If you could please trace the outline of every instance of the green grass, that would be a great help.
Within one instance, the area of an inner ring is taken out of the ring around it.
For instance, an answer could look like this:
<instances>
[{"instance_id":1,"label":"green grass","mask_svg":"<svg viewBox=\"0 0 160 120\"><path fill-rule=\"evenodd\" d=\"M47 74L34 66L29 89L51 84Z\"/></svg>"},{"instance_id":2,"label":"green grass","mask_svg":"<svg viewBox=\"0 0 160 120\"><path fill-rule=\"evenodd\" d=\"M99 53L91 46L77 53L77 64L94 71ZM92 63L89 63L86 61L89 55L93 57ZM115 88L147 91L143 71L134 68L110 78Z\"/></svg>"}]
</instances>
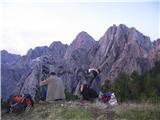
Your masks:
<instances>
[{"instance_id":1,"label":"green grass","mask_svg":"<svg viewBox=\"0 0 160 120\"><path fill-rule=\"evenodd\" d=\"M160 120L160 104L142 103L125 103L112 107L108 107L104 108L103 105L101 105L94 103L87 103L81 104L81 103L77 101L74 101L70 102L57 102L50 104L36 104L33 109L28 113L17 114L13 113L9 114L4 114L3 110L1 116L2 116L2 120Z\"/></svg>"},{"instance_id":2,"label":"green grass","mask_svg":"<svg viewBox=\"0 0 160 120\"><path fill-rule=\"evenodd\" d=\"M2 113L2 120L94 120L93 117L93 115L86 109L82 106L79 106L71 104L67 105L69 104L65 103L67 104L62 103L56 103L52 104L36 104L32 111L31 111L28 113L15 114L15 113L8 114ZM61 105L63 104L63 106Z\"/></svg>"},{"instance_id":3,"label":"green grass","mask_svg":"<svg viewBox=\"0 0 160 120\"><path fill-rule=\"evenodd\" d=\"M83 120L81 119L86 120L93 120L91 113L89 112L85 109L81 107L72 107L68 108L65 108L61 109L61 112L60 110L58 116L60 116L64 119L71 120Z\"/></svg>"},{"instance_id":4,"label":"green grass","mask_svg":"<svg viewBox=\"0 0 160 120\"><path fill-rule=\"evenodd\" d=\"M76 106L61 106L61 104L54 106L51 104L50 108L48 105L44 108L45 107L41 107L34 109L32 113L27 117L31 116L29 117L35 120L93 120L91 113L87 111L87 110L82 107Z\"/></svg>"},{"instance_id":5,"label":"green grass","mask_svg":"<svg viewBox=\"0 0 160 120\"><path fill-rule=\"evenodd\" d=\"M142 104L136 104L130 103L132 104L123 104L116 109L118 110L116 110L118 115L120 116L120 119L131 120L160 120L160 105L158 104L147 104L149 103L145 104L141 103Z\"/></svg>"},{"instance_id":6,"label":"green grass","mask_svg":"<svg viewBox=\"0 0 160 120\"><path fill-rule=\"evenodd\" d=\"M130 110L126 112L123 112L120 114L121 118L127 119L130 120L156 120L160 119L160 111L156 110Z\"/></svg>"}]
</instances>

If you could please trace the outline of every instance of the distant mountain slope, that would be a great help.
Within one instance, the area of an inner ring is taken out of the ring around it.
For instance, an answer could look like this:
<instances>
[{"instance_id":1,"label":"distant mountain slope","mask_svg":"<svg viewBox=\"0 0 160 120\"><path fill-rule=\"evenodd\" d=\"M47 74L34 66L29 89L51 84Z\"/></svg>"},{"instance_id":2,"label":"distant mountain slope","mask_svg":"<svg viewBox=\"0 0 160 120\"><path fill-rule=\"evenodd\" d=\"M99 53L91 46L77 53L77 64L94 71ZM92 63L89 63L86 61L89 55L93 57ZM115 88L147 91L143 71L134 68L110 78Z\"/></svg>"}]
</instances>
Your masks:
<instances>
[{"instance_id":1,"label":"distant mountain slope","mask_svg":"<svg viewBox=\"0 0 160 120\"><path fill-rule=\"evenodd\" d=\"M154 61L160 59L159 51L160 49L160 44L159 40L151 42L149 37L145 36L134 28L129 28L121 23L119 26L114 25L110 27L100 39L99 41L95 41L89 34L83 31L78 34L70 45L65 45L60 42L53 42L49 47L45 46L41 47L37 47L34 49L30 49L26 55L22 56L11 54L6 51L1 51L2 79L2 97L5 99L10 95L14 93L30 93L33 97L35 94L35 90L40 81L47 78L49 71L55 71L64 80L65 86L70 92L74 92L80 79L84 79L88 69L92 67L100 68L101 72L101 76L102 80L107 79L115 80L114 79L120 71L125 71L129 73L135 70L139 71L141 73L146 71L152 68Z\"/></svg>"},{"instance_id":2,"label":"distant mountain slope","mask_svg":"<svg viewBox=\"0 0 160 120\"><path fill-rule=\"evenodd\" d=\"M18 60L22 57L19 55L9 53L5 50L2 50L1 53L2 58L1 56L1 62L4 63L10 63L17 62L17 60Z\"/></svg>"},{"instance_id":3,"label":"distant mountain slope","mask_svg":"<svg viewBox=\"0 0 160 120\"><path fill-rule=\"evenodd\" d=\"M153 42L153 47L151 51L150 50L148 58L151 60L155 61L160 60L160 39L157 39L157 40Z\"/></svg>"}]
</instances>

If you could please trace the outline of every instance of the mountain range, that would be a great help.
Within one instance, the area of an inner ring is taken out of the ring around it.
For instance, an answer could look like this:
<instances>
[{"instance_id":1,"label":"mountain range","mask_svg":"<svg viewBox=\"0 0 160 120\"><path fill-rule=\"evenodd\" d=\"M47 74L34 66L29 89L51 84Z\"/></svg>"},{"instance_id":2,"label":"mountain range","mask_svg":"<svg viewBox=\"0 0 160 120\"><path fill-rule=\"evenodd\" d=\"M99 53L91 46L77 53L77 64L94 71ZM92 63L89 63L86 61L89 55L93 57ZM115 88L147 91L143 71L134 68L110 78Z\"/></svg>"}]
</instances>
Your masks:
<instances>
[{"instance_id":1,"label":"mountain range","mask_svg":"<svg viewBox=\"0 0 160 120\"><path fill-rule=\"evenodd\" d=\"M85 78L86 75L89 68L99 68L101 71L100 77L103 80L109 79L114 81L119 72L125 72L130 73L136 70L140 73L143 73L149 70L154 66L154 62L160 59L160 38L152 42L149 37L144 35L133 27L130 28L123 24L121 24L118 26L114 25L110 27L98 41L94 40L88 33L83 31L79 33L73 41L69 46L58 41L54 42L49 46L37 47L34 49L30 49L27 54L23 56L9 53L5 50L1 50L1 80L2 98L6 99L12 94L19 94L28 93L35 97L36 88L40 81L47 78L49 72L54 71L61 77L65 84L65 88L70 92L74 93L80 80Z\"/></svg>"}]
</instances>

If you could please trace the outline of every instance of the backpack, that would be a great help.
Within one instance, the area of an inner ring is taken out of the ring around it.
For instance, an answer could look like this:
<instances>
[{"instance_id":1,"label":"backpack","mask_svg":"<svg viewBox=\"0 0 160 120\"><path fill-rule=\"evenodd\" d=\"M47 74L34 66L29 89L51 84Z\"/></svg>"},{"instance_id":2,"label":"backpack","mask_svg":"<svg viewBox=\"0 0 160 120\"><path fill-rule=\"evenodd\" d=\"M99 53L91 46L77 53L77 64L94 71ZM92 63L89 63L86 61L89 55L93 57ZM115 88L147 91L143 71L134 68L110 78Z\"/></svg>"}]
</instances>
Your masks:
<instances>
[{"instance_id":1,"label":"backpack","mask_svg":"<svg viewBox=\"0 0 160 120\"><path fill-rule=\"evenodd\" d=\"M90 89L87 84L84 84L83 86L83 90L81 91L80 89L80 91L82 95L84 100L90 100L98 97L98 95L95 90L94 91L91 87Z\"/></svg>"},{"instance_id":2,"label":"backpack","mask_svg":"<svg viewBox=\"0 0 160 120\"><path fill-rule=\"evenodd\" d=\"M103 94L101 98L101 101L104 103L110 102L109 101L111 98L111 93L109 92L107 92Z\"/></svg>"},{"instance_id":3,"label":"backpack","mask_svg":"<svg viewBox=\"0 0 160 120\"><path fill-rule=\"evenodd\" d=\"M33 107L33 103L34 105L32 98L29 94L25 94L22 98L22 96L15 95L17 96L12 96L8 99L8 103L9 107L8 112L13 112L20 113L26 110L26 107Z\"/></svg>"},{"instance_id":4,"label":"backpack","mask_svg":"<svg viewBox=\"0 0 160 120\"><path fill-rule=\"evenodd\" d=\"M11 105L11 109L10 107L11 112L15 112L19 113L25 111L27 105L25 99L24 101L15 103L16 104Z\"/></svg>"}]
</instances>

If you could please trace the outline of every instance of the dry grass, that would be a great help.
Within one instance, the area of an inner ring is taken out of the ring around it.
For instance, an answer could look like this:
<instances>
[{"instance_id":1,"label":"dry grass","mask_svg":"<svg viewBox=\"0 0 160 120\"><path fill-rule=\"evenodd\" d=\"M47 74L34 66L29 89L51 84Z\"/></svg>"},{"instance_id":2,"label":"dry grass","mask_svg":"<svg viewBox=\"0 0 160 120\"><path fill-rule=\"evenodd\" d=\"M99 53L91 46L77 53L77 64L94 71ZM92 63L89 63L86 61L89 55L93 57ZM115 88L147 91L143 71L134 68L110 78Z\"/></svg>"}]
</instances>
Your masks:
<instances>
[{"instance_id":1,"label":"dry grass","mask_svg":"<svg viewBox=\"0 0 160 120\"><path fill-rule=\"evenodd\" d=\"M36 104L33 110L28 113L16 114L6 114L2 112L2 120L160 120L160 104L138 103L140 104L134 103L123 103L123 104L112 107L107 105L106 106L102 104L98 103L92 103L86 102L82 103L78 101L73 101L75 102L57 102L49 104Z\"/></svg>"},{"instance_id":2,"label":"dry grass","mask_svg":"<svg viewBox=\"0 0 160 120\"><path fill-rule=\"evenodd\" d=\"M128 120L160 120L160 104L144 103L124 103L120 105L113 109L120 117L122 120L122 118Z\"/></svg>"}]
</instances>

